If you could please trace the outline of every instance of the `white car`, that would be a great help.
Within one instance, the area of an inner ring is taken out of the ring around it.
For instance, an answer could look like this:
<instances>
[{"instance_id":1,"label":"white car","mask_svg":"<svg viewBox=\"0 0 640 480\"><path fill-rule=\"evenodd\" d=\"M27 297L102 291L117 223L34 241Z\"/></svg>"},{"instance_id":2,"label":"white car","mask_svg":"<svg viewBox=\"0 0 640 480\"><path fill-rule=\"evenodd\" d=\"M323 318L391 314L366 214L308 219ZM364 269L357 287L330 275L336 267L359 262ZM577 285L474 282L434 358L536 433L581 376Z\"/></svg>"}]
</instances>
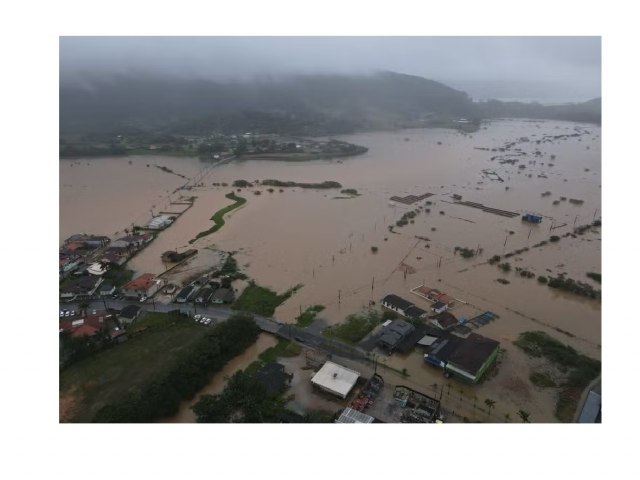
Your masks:
<instances>
[{"instance_id":1,"label":"white car","mask_svg":"<svg viewBox=\"0 0 640 480\"><path fill-rule=\"evenodd\" d=\"M64 317L65 316L65 312L64 311L60 311L60 317Z\"/></svg>"},{"instance_id":2,"label":"white car","mask_svg":"<svg viewBox=\"0 0 640 480\"><path fill-rule=\"evenodd\" d=\"M92 312L93 315L96 315L97 312L96 309L93 309Z\"/></svg>"},{"instance_id":3,"label":"white car","mask_svg":"<svg viewBox=\"0 0 640 480\"><path fill-rule=\"evenodd\" d=\"M210 324L212 320L208 318L207 318L205 322L206 325L209 325Z\"/></svg>"},{"instance_id":4,"label":"white car","mask_svg":"<svg viewBox=\"0 0 640 480\"><path fill-rule=\"evenodd\" d=\"M196 322L199 322L201 318L201 315L198 314L193 317Z\"/></svg>"},{"instance_id":5,"label":"white car","mask_svg":"<svg viewBox=\"0 0 640 480\"><path fill-rule=\"evenodd\" d=\"M206 317L202 317L201 323L204 323L202 324L206 323L207 320L210 320Z\"/></svg>"}]
</instances>

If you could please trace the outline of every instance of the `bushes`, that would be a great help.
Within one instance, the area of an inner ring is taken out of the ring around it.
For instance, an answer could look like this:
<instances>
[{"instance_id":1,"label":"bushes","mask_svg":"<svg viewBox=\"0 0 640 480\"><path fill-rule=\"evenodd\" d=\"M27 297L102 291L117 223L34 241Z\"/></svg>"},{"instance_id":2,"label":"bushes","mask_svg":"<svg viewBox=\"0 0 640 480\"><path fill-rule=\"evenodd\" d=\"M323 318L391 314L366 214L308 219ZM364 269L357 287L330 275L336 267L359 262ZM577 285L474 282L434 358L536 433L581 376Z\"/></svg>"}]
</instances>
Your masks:
<instances>
[{"instance_id":1,"label":"bushes","mask_svg":"<svg viewBox=\"0 0 640 480\"><path fill-rule=\"evenodd\" d=\"M268 288L259 286L252 282L244 291L241 296L237 299L232 308L238 310L249 312L265 316L272 316L276 308L294 294L301 286L299 285L290 289L284 293L280 295Z\"/></svg>"},{"instance_id":2,"label":"bushes","mask_svg":"<svg viewBox=\"0 0 640 480\"><path fill-rule=\"evenodd\" d=\"M475 251L465 247L460 247L456 246L454 249L454 254L460 251L460 255L464 258L470 258L474 256L475 256Z\"/></svg>"},{"instance_id":3,"label":"bushes","mask_svg":"<svg viewBox=\"0 0 640 480\"><path fill-rule=\"evenodd\" d=\"M550 278L548 282L548 286L580 295L599 300L601 292L594 289L591 285L561 276L553 278Z\"/></svg>"},{"instance_id":4,"label":"bushes","mask_svg":"<svg viewBox=\"0 0 640 480\"><path fill-rule=\"evenodd\" d=\"M547 284L548 280L547 277L543 276L538 276L537 281L542 284Z\"/></svg>"},{"instance_id":5,"label":"bushes","mask_svg":"<svg viewBox=\"0 0 640 480\"><path fill-rule=\"evenodd\" d=\"M599 283L601 283L601 273L589 272L585 275L589 278Z\"/></svg>"},{"instance_id":6,"label":"bushes","mask_svg":"<svg viewBox=\"0 0 640 480\"><path fill-rule=\"evenodd\" d=\"M511 266L509 262L506 262L499 264L499 266L498 266L501 270L505 272L509 272L511 270Z\"/></svg>"},{"instance_id":7,"label":"bushes","mask_svg":"<svg viewBox=\"0 0 640 480\"><path fill-rule=\"evenodd\" d=\"M141 423L176 414L181 400L191 398L208 382L212 374L218 371L231 359L243 351L257 339L259 329L251 316L235 315L212 329L210 333L204 336L191 348L184 351L174 367L158 378L120 401L107 404L96 413L93 422Z\"/></svg>"},{"instance_id":8,"label":"bushes","mask_svg":"<svg viewBox=\"0 0 640 480\"><path fill-rule=\"evenodd\" d=\"M326 329L323 333L326 337L340 339L353 345L361 340L382 321L382 315L378 312L372 311L355 314L352 314L346 317L345 322L341 323L330 329Z\"/></svg>"},{"instance_id":9,"label":"bushes","mask_svg":"<svg viewBox=\"0 0 640 480\"><path fill-rule=\"evenodd\" d=\"M571 422L582 390L593 380L600 375L601 367L601 362L581 354L571 347L562 343L540 331L523 332L514 344L520 348L529 355L535 357L544 357L551 361L560 369L569 373L566 379L560 386L561 390L558 395L555 413L556 417L564 422ZM550 386L550 378L543 379L540 375L533 373L530 378L534 384L545 382L545 386Z\"/></svg>"},{"instance_id":10,"label":"bushes","mask_svg":"<svg viewBox=\"0 0 640 480\"><path fill-rule=\"evenodd\" d=\"M315 319L316 315L326 308L322 305L314 305L309 307L300 315L296 319L296 325L303 328L311 325Z\"/></svg>"},{"instance_id":11,"label":"bushes","mask_svg":"<svg viewBox=\"0 0 640 480\"><path fill-rule=\"evenodd\" d=\"M489 264L493 265L497 263L501 260L501 257L499 255L495 255L488 260Z\"/></svg>"}]
</instances>

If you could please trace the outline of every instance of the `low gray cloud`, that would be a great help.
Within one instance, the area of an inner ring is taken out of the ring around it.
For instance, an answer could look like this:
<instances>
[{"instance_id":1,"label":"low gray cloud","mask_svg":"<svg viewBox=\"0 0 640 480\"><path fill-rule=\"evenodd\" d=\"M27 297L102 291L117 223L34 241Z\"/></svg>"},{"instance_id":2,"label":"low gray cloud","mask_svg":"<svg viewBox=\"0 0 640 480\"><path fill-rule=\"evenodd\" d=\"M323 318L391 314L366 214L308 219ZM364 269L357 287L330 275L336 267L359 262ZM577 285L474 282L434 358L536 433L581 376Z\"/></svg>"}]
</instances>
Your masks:
<instances>
[{"instance_id":1,"label":"low gray cloud","mask_svg":"<svg viewBox=\"0 0 640 480\"><path fill-rule=\"evenodd\" d=\"M475 97L530 97L546 98L574 96L584 99L600 95L601 46L599 37L60 37L60 69L62 82L83 80L89 76L107 76L118 74L235 80L304 73L363 73L385 70L417 75L441 81L465 90Z\"/></svg>"}]
</instances>

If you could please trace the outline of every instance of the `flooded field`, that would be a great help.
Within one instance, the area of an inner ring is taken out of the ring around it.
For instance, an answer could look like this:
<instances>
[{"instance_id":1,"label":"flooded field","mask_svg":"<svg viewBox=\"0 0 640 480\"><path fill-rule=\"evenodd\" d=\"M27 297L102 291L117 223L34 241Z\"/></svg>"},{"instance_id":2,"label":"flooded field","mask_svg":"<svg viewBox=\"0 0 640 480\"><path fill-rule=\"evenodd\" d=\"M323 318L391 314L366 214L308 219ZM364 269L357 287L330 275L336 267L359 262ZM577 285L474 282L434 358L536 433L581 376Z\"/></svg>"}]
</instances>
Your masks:
<instances>
[{"instance_id":1,"label":"flooded field","mask_svg":"<svg viewBox=\"0 0 640 480\"><path fill-rule=\"evenodd\" d=\"M263 186L235 192L249 201L227 217L227 223L219 232L197 240L191 247L205 253L207 246L237 253L238 262L257 283L281 292L299 283L305 286L276 310L275 317L289 323L309 304L325 305L321 318L331 325L393 292L426 309L429 303L408 291L422 283L442 290L459 300L451 313L467 317L489 310L500 317L477 332L500 341L507 353L497 375L474 389L514 412L526 405L535 421L553 421L553 398L546 392L535 391L528 381L528 360L510 343L523 331L541 329L593 358L600 358L601 303L551 289L517 274L515 266L529 270L537 276L567 272L569 277L591 284L586 272L601 272L601 233L597 228L575 238L561 236L600 217L601 148L599 127L563 122L507 120L493 122L472 135L465 135L449 130L425 129L345 135L338 139L369 147L368 153L357 157L313 162L237 161L209 169L197 159L156 157L111 158L60 162L60 240L77 231L111 235L134 222L142 224L151 217L149 211L167 210L165 204L181 195L197 196L194 205L128 264L138 272L161 273L165 268L159 257L166 250L186 248L197 233L210 227L212 213L233 202L223 197L232 187L213 187L211 183L273 179L307 182L336 181L359 192L360 196L345 199L338 191L286 188L269 193ZM442 373L425 365L418 350L405 358L395 355L386 360L408 370L411 381L423 386L442 381ZM204 186L173 193L186 180L153 167L157 163L186 176L201 174ZM507 259L513 268L508 274L486 262L494 255L502 255L526 247L530 249ZM511 219L454 202L453 194L467 201L519 214ZM428 193L435 195L409 206L391 201L389 197ZM206 268L216 255L199 254L185 268ZM405 213L423 207L407 226L390 229ZM468 260L455 253L455 247L468 247L480 254ZM544 216L540 225L523 222L520 217L527 212ZM537 248L532 247L555 234L562 239ZM508 142L519 142L506 152L498 151ZM398 268L402 263L412 268L409 274ZM505 278L510 284L498 284L497 278Z\"/></svg>"}]
</instances>

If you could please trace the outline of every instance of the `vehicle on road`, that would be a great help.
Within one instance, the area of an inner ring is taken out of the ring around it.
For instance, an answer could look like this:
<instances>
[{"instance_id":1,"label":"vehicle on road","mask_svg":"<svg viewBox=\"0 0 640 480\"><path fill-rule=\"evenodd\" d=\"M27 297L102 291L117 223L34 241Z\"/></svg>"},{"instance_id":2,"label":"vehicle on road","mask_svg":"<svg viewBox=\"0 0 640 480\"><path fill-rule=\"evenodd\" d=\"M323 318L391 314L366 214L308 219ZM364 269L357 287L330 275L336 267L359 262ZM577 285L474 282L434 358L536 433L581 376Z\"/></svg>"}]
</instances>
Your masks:
<instances>
[{"instance_id":1,"label":"vehicle on road","mask_svg":"<svg viewBox=\"0 0 640 480\"><path fill-rule=\"evenodd\" d=\"M200 314L197 314L193 317L196 322L199 322L202 317Z\"/></svg>"},{"instance_id":2,"label":"vehicle on road","mask_svg":"<svg viewBox=\"0 0 640 480\"><path fill-rule=\"evenodd\" d=\"M65 315L65 311L62 311L61 309L60 313L60 317L64 317Z\"/></svg>"},{"instance_id":3,"label":"vehicle on road","mask_svg":"<svg viewBox=\"0 0 640 480\"><path fill-rule=\"evenodd\" d=\"M70 315L70 311L66 310L68 311L65 311L64 315L65 317L69 317Z\"/></svg>"}]
</instances>

